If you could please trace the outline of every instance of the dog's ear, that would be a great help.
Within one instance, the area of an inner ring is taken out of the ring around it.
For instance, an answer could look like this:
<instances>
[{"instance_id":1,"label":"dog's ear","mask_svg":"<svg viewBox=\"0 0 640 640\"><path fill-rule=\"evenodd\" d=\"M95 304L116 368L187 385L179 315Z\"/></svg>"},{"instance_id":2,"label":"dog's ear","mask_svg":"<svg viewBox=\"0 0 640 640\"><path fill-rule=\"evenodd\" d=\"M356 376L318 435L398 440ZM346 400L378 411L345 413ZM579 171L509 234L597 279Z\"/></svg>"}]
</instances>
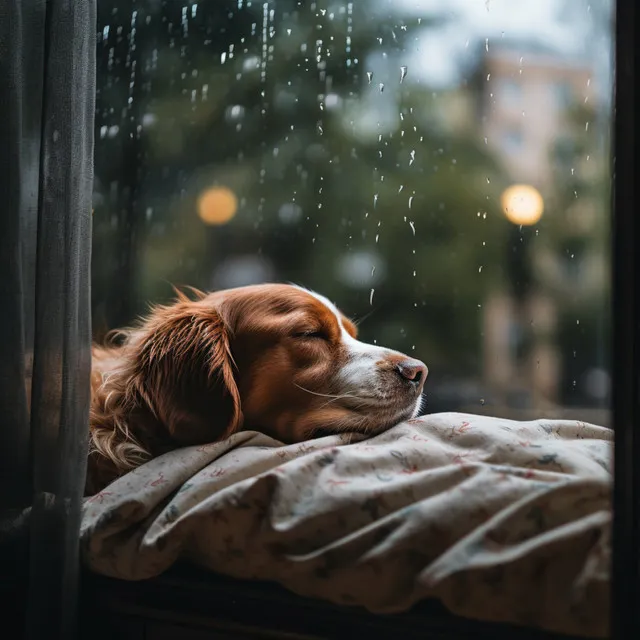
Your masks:
<instances>
[{"instance_id":1,"label":"dog's ear","mask_svg":"<svg viewBox=\"0 0 640 640\"><path fill-rule=\"evenodd\" d=\"M192 301L181 295L176 303L170 306L156 308L129 344L132 349L134 375L129 378L139 403L143 401L151 412L167 429L172 440L182 445L200 444L221 439L238 430L242 423L240 396L236 382L228 328L218 311L200 300Z\"/></svg>"}]
</instances>

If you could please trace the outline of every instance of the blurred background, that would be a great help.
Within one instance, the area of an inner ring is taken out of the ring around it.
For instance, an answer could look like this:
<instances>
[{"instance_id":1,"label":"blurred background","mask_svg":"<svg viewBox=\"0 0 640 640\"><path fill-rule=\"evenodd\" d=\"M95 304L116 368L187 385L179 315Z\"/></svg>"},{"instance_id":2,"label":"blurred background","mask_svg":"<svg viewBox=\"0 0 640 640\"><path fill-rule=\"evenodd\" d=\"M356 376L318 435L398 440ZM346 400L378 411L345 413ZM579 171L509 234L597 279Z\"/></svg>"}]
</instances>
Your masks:
<instances>
[{"instance_id":1,"label":"blurred background","mask_svg":"<svg viewBox=\"0 0 640 640\"><path fill-rule=\"evenodd\" d=\"M354 0L350 1L248 0L112 0L99 2L92 307L96 340L110 328L127 325L151 303L172 298L171 284L213 289L267 281L292 281L322 292L360 323L361 338L416 355L429 365L426 412L457 410L519 418L565 416L608 425L610 303L609 299L610 149L612 15L610 0Z\"/></svg>"}]
</instances>

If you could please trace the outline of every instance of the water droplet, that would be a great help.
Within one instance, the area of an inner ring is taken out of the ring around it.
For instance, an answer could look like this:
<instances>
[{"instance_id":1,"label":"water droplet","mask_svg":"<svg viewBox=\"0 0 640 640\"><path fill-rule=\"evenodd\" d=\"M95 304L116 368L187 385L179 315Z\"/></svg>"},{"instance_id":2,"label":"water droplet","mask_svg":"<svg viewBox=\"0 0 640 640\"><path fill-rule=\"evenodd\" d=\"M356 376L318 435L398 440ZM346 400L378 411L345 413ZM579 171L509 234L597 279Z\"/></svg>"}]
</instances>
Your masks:
<instances>
[{"instance_id":1,"label":"water droplet","mask_svg":"<svg viewBox=\"0 0 640 640\"><path fill-rule=\"evenodd\" d=\"M375 289L372 288L370 292L370 297L369 302L371 307L373 303L374 292L375 294Z\"/></svg>"},{"instance_id":2,"label":"water droplet","mask_svg":"<svg viewBox=\"0 0 640 640\"><path fill-rule=\"evenodd\" d=\"M384 83L380 83L379 86L379 90L381 94L384 90Z\"/></svg>"},{"instance_id":3,"label":"water droplet","mask_svg":"<svg viewBox=\"0 0 640 640\"><path fill-rule=\"evenodd\" d=\"M480 399L480 403L483 407L485 404L485 399L483 398Z\"/></svg>"},{"instance_id":4,"label":"water droplet","mask_svg":"<svg viewBox=\"0 0 640 640\"><path fill-rule=\"evenodd\" d=\"M374 194L373 199L373 203L374 209L377 205L378 199L378 194Z\"/></svg>"},{"instance_id":5,"label":"water droplet","mask_svg":"<svg viewBox=\"0 0 640 640\"><path fill-rule=\"evenodd\" d=\"M415 159L415 150L411 150L410 153L410 160L409 164L410 166L414 163Z\"/></svg>"},{"instance_id":6,"label":"water droplet","mask_svg":"<svg viewBox=\"0 0 640 640\"><path fill-rule=\"evenodd\" d=\"M414 196L410 196L408 202L408 206L410 210L412 206L412 203Z\"/></svg>"},{"instance_id":7,"label":"water droplet","mask_svg":"<svg viewBox=\"0 0 640 640\"><path fill-rule=\"evenodd\" d=\"M404 65L400 67L400 82L402 83L404 80L407 74L407 66L404 66Z\"/></svg>"},{"instance_id":8,"label":"water droplet","mask_svg":"<svg viewBox=\"0 0 640 640\"><path fill-rule=\"evenodd\" d=\"M486 179L486 183L489 184L491 183L490 179L488 176Z\"/></svg>"},{"instance_id":9,"label":"water droplet","mask_svg":"<svg viewBox=\"0 0 640 640\"><path fill-rule=\"evenodd\" d=\"M486 38L485 41L485 49L488 53L489 49L489 38Z\"/></svg>"},{"instance_id":10,"label":"water droplet","mask_svg":"<svg viewBox=\"0 0 640 640\"><path fill-rule=\"evenodd\" d=\"M409 224L410 228L411 227L413 235L414 237L416 234L416 232L414 222L410 221Z\"/></svg>"},{"instance_id":11,"label":"water droplet","mask_svg":"<svg viewBox=\"0 0 640 640\"><path fill-rule=\"evenodd\" d=\"M585 125L585 131L588 132L589 128L589 122L586 122Z\"/></svg>"},{"instance_id":12,"label":"water droplet","mask_svg":"<svg viewBox=\"0 0 640 640\"><path fill-rule=\"evenodd\" d=\"M373 72L367 71L369 72L366 72L368 83L371 84L373 77Z\"/></svg>"},{"instance_id":13,"label":"water droplet","mask_svg":"<svg viewBox=\"0 0 640 640\"><path fill-rule=\"evenodd\" d=\"M478 273L481 273L483 268L483 266L481 265L478 270Z\"/></svg>"}]
</instances>

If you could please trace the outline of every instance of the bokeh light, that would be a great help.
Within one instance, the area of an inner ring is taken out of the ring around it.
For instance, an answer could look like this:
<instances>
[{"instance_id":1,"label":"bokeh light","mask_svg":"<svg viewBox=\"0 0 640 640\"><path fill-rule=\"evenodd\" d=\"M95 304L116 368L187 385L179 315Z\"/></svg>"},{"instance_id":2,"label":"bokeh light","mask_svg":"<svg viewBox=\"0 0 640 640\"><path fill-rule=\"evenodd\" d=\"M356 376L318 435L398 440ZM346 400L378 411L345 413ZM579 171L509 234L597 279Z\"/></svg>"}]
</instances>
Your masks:
<instances>
[{"instance_id":1,"label":"bokeh light","mask_svg":"<svg viewBox=\"0 0 640 640\"><path fill-rule=\"evenodd\" d=\"M535 225L540 219L544 209L544 202L542 197L538 190L529 185L523 184L517 184L509 187L504 191L501 197L501 202L503 210L508 220L514 224L521 225Z\"/></svg>"},{"instance_id":2,"label":"bokeh light","mask_svg":"<svg viewBox=\"0 0 640 640\"><path fill-rule=\"evenodd\" d=\"M208 225L222 225L227 223L235 216L238 206L238 201L236 196L228 187L211 187L203 192L198 199L197 206L198 215L203 222Z\"/></svg>"}]
</instances>

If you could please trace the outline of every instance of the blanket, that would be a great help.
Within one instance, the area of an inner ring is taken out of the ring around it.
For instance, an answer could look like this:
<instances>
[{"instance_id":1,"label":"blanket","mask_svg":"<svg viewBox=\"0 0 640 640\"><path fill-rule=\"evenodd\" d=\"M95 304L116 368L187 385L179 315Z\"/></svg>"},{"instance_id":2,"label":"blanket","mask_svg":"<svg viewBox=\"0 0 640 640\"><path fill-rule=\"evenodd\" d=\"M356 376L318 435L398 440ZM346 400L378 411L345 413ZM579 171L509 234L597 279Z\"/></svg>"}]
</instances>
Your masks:
<instances>
[{"instance_id":1,"label":"blanket","mask_svg":"<svg viewBox=\"0 0 640 640\"><path fill-rule=\"evenodd\" d=\"M122 579L139 580L159 575L179 559L194 562L215 572L249 580L274 581L299 594L345 605L357 605L379 614L404 612L423 599L438 598L452 613L478 619L527 625L576 635L606 637L608 630L610 535L613 431L582 422L562 420L516 421L456 413L443 413L414 418L372 438L347 433L288 446L256 432L239 432L223 442L171 451L129 473L85 501L81 535L84 562L95 572Z\"/></svg>"}]
</instances>

